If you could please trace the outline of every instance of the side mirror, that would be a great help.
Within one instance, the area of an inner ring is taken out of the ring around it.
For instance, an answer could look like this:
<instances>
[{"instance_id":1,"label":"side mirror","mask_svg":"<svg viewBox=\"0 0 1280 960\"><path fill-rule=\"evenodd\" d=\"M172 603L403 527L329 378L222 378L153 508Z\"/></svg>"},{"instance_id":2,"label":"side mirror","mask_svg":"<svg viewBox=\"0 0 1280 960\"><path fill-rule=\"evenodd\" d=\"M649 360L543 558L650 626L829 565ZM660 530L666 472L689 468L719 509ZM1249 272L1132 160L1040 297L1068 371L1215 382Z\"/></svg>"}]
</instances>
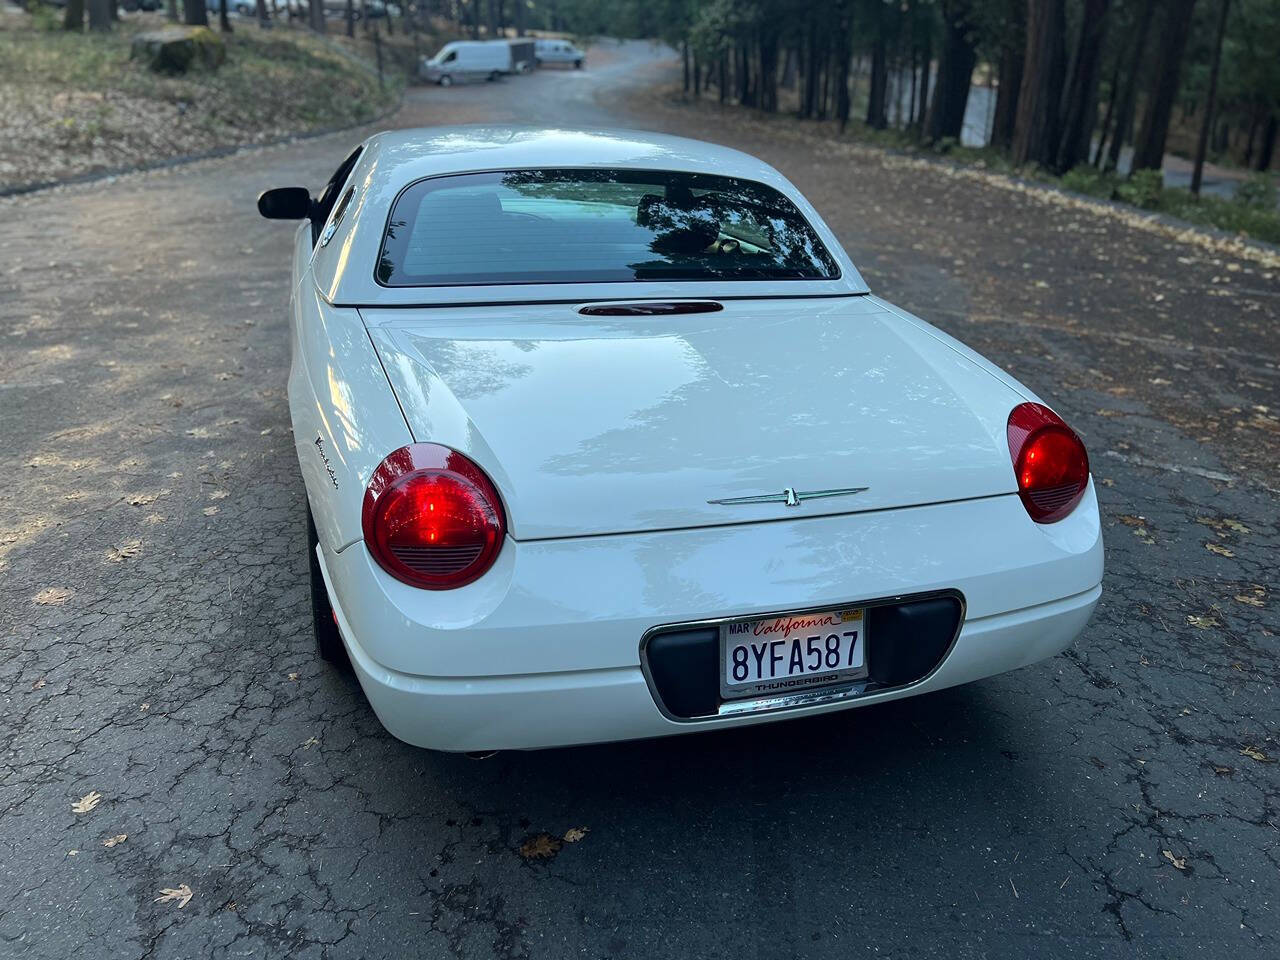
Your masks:
<instances>
[{"instance_id":1,"label":"side mirror","mask_svg":"<svg viewBox=\"0 0 1280 960\"><path fill-rule=\"evenodd\" d=\"M285 187L265 191L259 197L257 203L259 213L266 219L296 220L309 218L312 202L309 190L304 187Z\"/></svg>"}]
</instances>

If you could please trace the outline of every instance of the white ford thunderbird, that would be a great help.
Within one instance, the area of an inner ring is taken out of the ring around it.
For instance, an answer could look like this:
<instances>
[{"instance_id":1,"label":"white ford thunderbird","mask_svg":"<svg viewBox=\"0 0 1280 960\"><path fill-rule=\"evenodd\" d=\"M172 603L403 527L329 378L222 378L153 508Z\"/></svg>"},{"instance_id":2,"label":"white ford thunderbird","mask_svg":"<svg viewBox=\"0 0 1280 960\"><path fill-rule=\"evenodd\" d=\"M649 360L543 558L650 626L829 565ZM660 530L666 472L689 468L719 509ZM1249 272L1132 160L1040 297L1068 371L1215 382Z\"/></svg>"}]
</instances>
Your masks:
<instances>
[{"instance_id":1,"label":"white ford thunderbird","mask_svg":"<svg viewBox=\"0 0 1280 960\"><path fill-rule=\"evenodd\" d=\"M462 127L382 133L366 141L339 166L318 199L301 187L267 191L258 201L264 217L302 220L293 249L290 409L308 503L314 628L321 657L351 666L384 727L408 743L450 751L528 748L648 737L804 716L937 690L1029 664L1059 652L1081 633L1100 597L1104 550L1087 454L1078 436L1027 388L947 335L873 295L819 213L774 169L746 154L685 139L628 132Z\"/></svg>"}]
</instances>

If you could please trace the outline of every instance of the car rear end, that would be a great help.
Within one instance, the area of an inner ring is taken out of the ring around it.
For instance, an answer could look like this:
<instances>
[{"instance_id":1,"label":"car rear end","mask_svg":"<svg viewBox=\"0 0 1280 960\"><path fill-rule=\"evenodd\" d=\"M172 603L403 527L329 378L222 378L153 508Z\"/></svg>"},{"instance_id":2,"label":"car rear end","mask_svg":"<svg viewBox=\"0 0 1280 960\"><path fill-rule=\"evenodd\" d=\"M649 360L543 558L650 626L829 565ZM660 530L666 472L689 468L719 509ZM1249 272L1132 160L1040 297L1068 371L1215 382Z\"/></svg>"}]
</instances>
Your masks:
<instances>
[{"instance_id":1,"label":"car rear end","mask_svg":"<svg viewBox=\"0 0 1280 960\"><path fill-rule=\"evenodd\" d=\"M676 734L864 705L964 683L1050 657L1079 636L1099 600L1103 557L1098 511L1083 444L1064 422L1014 381L924 323L857 290L861 282L826 228L743 180L645 171L591 175L559 169L434 178L400 190L376 263L388 305L333 308L358 315L406 425L409 441L367 471L359 526L321 544L318 555L336 620L362 686L384 726L411 744L452 751L542 747ZM584 294L611 288L630 296L596 300Z\"/></svg>"}]
</instances>

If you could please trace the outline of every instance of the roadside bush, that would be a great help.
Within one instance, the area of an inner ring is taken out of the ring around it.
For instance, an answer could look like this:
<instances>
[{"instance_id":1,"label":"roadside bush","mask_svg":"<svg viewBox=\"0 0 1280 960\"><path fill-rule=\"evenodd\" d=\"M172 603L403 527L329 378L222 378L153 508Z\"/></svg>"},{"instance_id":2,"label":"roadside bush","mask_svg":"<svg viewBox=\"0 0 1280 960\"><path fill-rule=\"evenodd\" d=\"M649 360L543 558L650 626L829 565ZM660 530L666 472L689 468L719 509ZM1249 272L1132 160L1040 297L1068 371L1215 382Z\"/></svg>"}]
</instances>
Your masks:
<instances>
[{"instance_id":1,"label":"roadside bush","mask_svg":"<svg viewBox=\"0 0 1280 960\"><path fill-rule=\"evenodd\" d=\"M1275 212L1277 208L1278 198L1277 184L1273 176L1265 171L1253 175L1239 185L1233 199L1239 204L1250 209Z\"/></svg>"},{"instance_id":2,"label":"roadside bush","mask_svg":"<svg viewBox=\"0 0 1280 960\"><path fill-rule=\"evenodd\" d=\"M1273 206L1266 208L1247 206L1236 198L1226 199L1210 195L1194 196L1186 189L1168 189L1163 192L1159 210L1190 222L1273 243L1280 243L1280 211Z\"/></svg>"},{"instance_id":3,"label":"roadside bush","mask_svg":"<svg viewBox=\"0 0 1280 960\"><path fill-rule=\"evenodd\" d=\"M32 24L35 29L43 31L53 31L61 29L61 19L57 8L48 4L43 3L38 0L32 0L28 7L32 20Z\"/></svg>"},{"instance_id":4,"label":"roadside bush","mask_svg":"<svg viewBox=\"0 0 1280 960\"><path fill-rule=\"evenodd\" d=\"M1120 182L1116 188L1116 198L1144 209L1158 209L1161 205L1161 197L1163 190L1163 172L1159 170L1140 170L1131 174L1128 180Z\"/></svg>"},{"instance_id":5,"label":"roadside bush","mask_svg":"<svg viewBox=\"0 0 1280 960\"><path fill-rule=\"evenodd\" d=\"M1076 192L1108 200L1115 198L1118 179L1112 174L1102 172L1087 164L1075 167L1062 176L1061 183L1064 188Z\"/></svg>"}]
</instances>

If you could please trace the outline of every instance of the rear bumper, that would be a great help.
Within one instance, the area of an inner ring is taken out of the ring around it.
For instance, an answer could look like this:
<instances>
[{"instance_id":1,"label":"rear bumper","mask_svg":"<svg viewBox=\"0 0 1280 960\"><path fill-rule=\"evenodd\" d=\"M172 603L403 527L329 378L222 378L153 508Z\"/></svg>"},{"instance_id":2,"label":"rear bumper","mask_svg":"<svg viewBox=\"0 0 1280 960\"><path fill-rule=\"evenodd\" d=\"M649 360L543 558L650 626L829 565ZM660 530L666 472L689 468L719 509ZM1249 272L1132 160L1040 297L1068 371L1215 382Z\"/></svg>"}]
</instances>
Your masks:
<instances>
[{"instance_id":1,"label":"rear bumper","mask_svg":"<svg viewBox=\"0 0 1280 960\"><path fill-rule=\"evenodd\" d=\"M506 543L495 568L474 584L448 593L415 590L388 577L372 562L362 543L320 557L343 637L360 681L379 719L393 735L412 744L443 750L521 749L652 737L761 722L864 705L949 687L1023 666L1059 653L1082 632L1100 597L1103 553L1093 488L1071 517L1048 528L1031 524L1016 497L808 520L576 540ZM957 591L967 606L958 637L935 669L918 681L894 689L823 699L762 713L728 713L684 721L663 714L641 667L640 640L654 626L930 591Z\"/></svg>"}]
</instances>

